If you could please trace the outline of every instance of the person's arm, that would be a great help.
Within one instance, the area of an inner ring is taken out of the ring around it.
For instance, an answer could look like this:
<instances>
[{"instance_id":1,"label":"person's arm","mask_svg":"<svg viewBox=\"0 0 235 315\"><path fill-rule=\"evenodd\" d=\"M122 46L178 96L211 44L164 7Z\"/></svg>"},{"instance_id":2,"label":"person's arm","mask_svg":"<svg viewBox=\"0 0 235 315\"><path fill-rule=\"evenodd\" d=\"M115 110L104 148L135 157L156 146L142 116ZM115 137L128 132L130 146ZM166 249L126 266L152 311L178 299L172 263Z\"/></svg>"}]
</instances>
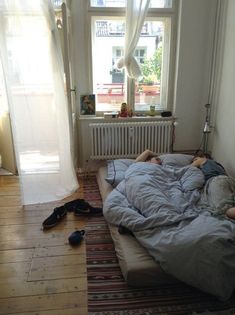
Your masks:
<instances>
[{"instance_id":1,"label":"person's arm","mask_svg":"<svg viewBox=\"0 0 235 315\"><path fill-rule=\"evenodd\" d=\"M138 162L144 162L150 157L151 157L155 156L154 152L151 152L153 151L147 149L138 156L135 161Z\"/></svg>"},{"instance_id":2,"label":"person's arm","mask_svg":"<svg viewBox=\"0 0 235 315\"><path fill-rule=\"evenodd\" d=\"M201 168L201 167L207 160L206 158L202 157L196 157L191 164L191 165L196 167Z\"/></svg>"}]
</instances>

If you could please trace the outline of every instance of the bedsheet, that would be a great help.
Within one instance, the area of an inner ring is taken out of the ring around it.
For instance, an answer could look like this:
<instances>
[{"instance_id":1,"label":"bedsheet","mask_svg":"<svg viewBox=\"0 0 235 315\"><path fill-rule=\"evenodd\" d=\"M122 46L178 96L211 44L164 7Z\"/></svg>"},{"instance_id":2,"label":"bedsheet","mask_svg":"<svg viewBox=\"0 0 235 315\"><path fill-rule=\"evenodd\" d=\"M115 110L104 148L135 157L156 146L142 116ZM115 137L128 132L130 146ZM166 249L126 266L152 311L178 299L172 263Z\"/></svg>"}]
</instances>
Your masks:
<instances>
[{"instance_id":1,"label":"bedsheet","mask_svg":"<svg viewBox=\"0 0 235 315\"><path fill-rule=\"evenodd\" d=\"M220 299L225 300L231 296L235 286L235 225L233 221L221 216L214 216L208 207L203 207L200 202L201 196L201 189L204 184L204 176L200 170L192 166L177 168L140 162L131 165L125 173L125 178L109 195L104 204L103 210L106 220L112 224L125 226L132 231L137 239L160 264L164 271L184 282L216 296Z\"/></svg>"}]
</instances>

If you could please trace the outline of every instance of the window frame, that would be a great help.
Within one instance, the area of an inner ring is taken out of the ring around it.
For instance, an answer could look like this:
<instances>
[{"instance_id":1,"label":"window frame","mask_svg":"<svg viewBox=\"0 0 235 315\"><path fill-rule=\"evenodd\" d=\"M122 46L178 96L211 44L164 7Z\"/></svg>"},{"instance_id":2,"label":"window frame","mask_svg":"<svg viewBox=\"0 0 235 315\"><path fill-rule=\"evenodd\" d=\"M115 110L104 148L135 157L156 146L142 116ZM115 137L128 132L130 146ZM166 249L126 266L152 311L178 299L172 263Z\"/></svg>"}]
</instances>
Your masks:
<instances>
[{"instance_id":1,"label":"window frame","mask_svg":"<svg viewBox=\"0 0 235 315\"><path fill-rule=\"evenodd\" d=\"M172 110L173 108L174 87L175 67L176 43L177 31L178 9L178 0L172 0L172 8L149 8L148 12L146 16L145 20L149 20L159 18L169 17L171 22L170 23L170 37L168 54L169 62L168 72L166 78L167 93L166 94L165 107L161 110ZM89 90L93 92L93 75L92 52L92 44L93 40L92 35L92 18L102 17L109 18L115 17L120 18L125 18L125 8L119 7L94 7L90 6L90 1L87 1L87 16L88 34L89 38L88 43L88 58L89 86ZM135 81L127 77L126 88L127 93L125 101L129 104L131 104L131 108L137 113L145 114L147 113L143 111L139 111L135 110ZM103 111L96 111L96 116L103 116Z\"/></svg>"}]
</instances>

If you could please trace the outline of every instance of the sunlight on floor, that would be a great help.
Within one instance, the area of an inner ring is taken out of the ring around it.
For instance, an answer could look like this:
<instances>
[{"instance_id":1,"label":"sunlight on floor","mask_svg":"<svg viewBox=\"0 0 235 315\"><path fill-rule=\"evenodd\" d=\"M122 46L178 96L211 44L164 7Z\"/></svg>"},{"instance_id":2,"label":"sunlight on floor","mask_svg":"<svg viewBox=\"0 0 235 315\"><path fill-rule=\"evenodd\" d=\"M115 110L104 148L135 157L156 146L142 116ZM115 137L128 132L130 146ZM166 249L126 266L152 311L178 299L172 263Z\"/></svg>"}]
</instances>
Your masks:
<instances>
[{"instance_id":1,"label":"sunlight on floor","mask_svg":"<svg viewBox=\"0 0 235 315\"><path fill-rule=\"evenodd\" d=\"M20 156L21 171L28 174L31 173L44 173L44 172L48 173L53 173L59 171L59 156L57 152L51 153L45 153L47 152L42 153L38 151L26 151L28 152L21 153Z\"/></svg>"}]
</instances>

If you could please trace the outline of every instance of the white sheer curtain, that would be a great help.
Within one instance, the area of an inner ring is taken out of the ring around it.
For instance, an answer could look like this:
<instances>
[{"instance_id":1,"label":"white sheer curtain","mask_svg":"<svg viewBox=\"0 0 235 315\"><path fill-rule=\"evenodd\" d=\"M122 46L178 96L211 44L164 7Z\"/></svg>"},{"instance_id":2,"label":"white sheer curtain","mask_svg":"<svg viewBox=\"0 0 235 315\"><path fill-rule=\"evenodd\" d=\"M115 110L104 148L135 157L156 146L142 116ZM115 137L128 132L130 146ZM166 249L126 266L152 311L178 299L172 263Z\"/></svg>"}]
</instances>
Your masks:
<instances>
[{"instance_id":1,"label":"white sheer curtain","mask_svg":"<svg viewBox=\"0 0 235 315\"><path fill-rule=\"evenodd\" d=\"M127 0L126 17L126 23L125 38L124 57L120 59L117 65L118 68L126 67L128 77L136 79L141 75L141 71L139 65L134 56L134 52L139 39L142 28L147 12L151 0Z\"/></svg>"},{"instance_id":2,"label":"white sheer curtain","mask_svg":"<svg viewBox=\"0 0 235 315\"><path fill-rule=\"evenodd\" d=\"M67 102L65 93L62 57L54 17L52 3L46 0L0 0L0 55L3 71L6 92L9 105L17 164L21 185L23 204L28 204L46 202L61 199L69 195L78 188L78 184L71 157L69 124Z\"/></svg>"}]
</instances>

